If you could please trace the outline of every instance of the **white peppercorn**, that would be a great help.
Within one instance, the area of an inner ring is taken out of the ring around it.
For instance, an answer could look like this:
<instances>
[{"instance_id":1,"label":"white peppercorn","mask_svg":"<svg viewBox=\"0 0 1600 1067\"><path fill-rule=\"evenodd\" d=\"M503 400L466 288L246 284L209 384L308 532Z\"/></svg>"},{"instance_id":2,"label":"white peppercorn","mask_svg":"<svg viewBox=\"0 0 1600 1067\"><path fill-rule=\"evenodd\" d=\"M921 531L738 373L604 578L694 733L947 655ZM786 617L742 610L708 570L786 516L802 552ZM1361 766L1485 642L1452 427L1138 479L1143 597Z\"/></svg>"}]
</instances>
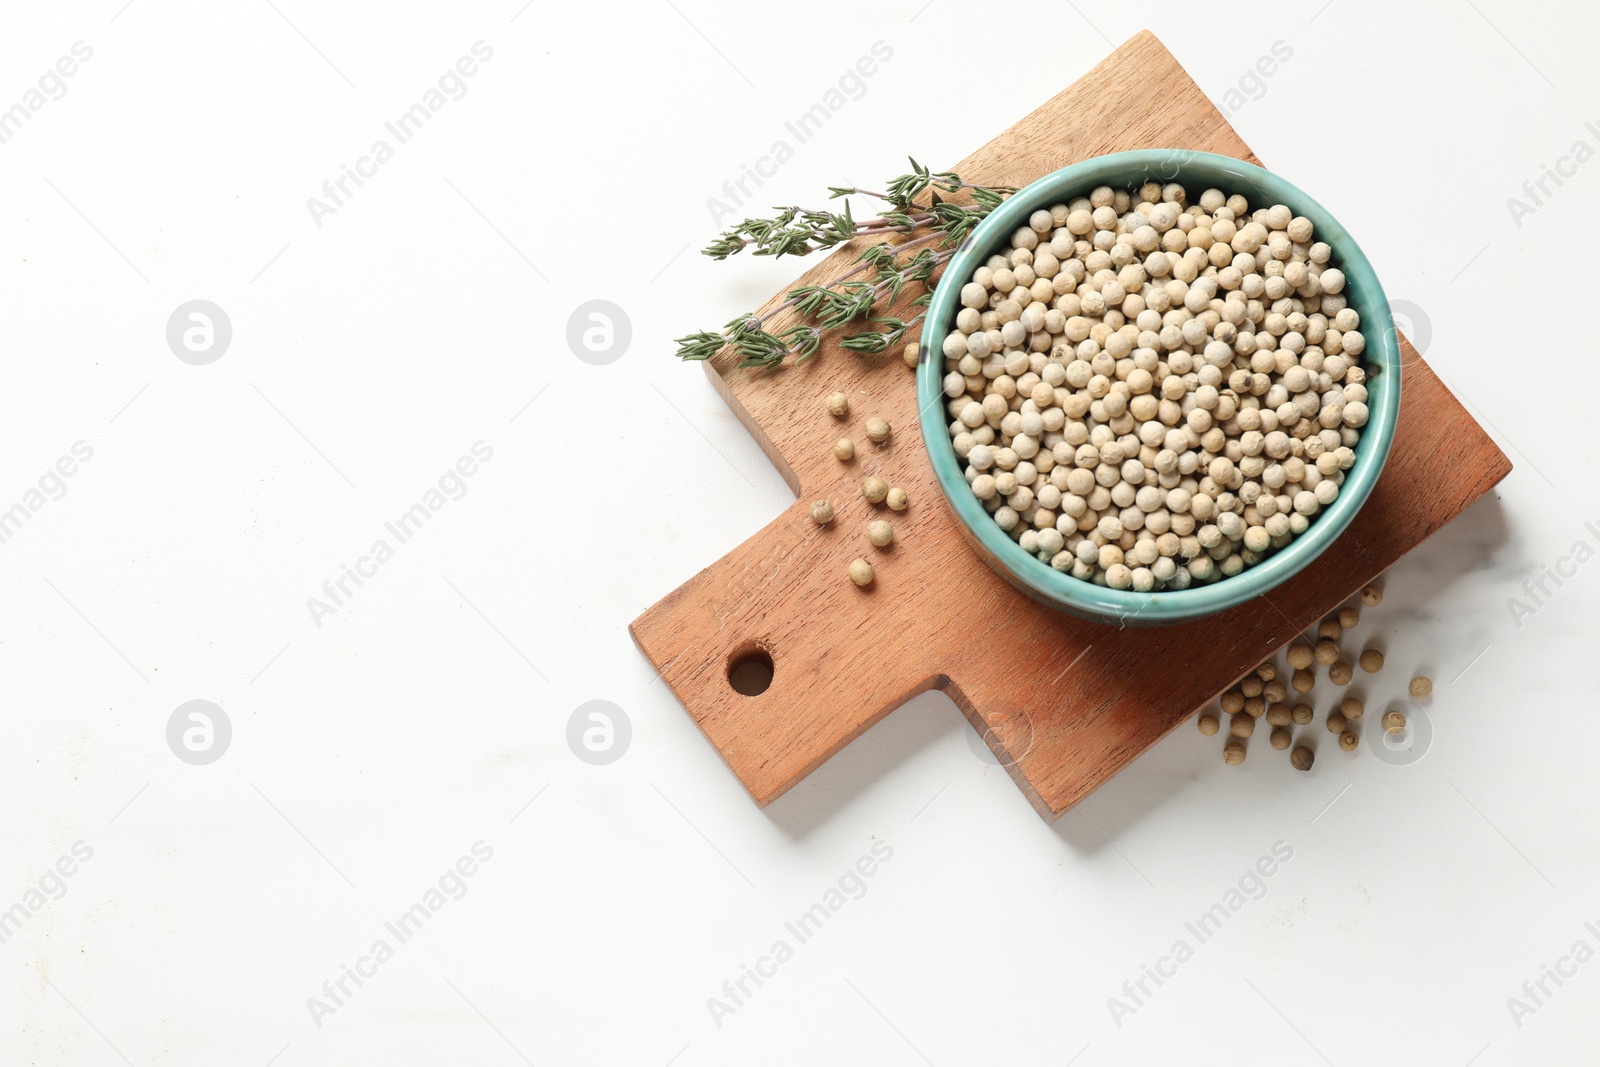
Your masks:
<instances>
[{"instance_id":1,"label":"white peppercorn","mask_svg":"<svg viewBox=\"0 0 1600 1067\"><path fill-rule=\"evenodd\" d=\"M865 587L873 583L875 576L874 568L866 560L857 558L850 563L848 570L851 581L859 587Z\"/></svg>"},{"instance_id":2,"label":"white peppercorn","mask_svg":"<svg viewBox=\"0 0 1600 1067\"><path fill-rule=\"evenodd\" d=\"M826 399L826 407L830 414L836 417L843 417L848 413L849 407L848 397L843 392L833 392Z\"/></svg>"},{"instance_id":3,"label":"white peppercorn","mask_svg":"<svg viewBox=\"0 0 1600 1067\"><path fill-rule=\"evenodd\" d=\"M1039 209L964 285L954 330L941 343L953 446L974 493L1011 538L1064 572L1117 589L1152 591L1220 580L1257 564L1309 528L1316 515L1335 502L1367 417L1359 314L1342 293L1346 284L1311 222L1282 204L1252 208L1242 195L1150 185L1133 194L1107 186L1051 210ZM1062 535L1062 546L1039 535L1048 528Z\"/></svg>"},{"instance_id":4,"label":"white peppercorn","mask_svg":"<svg viewBox=\"0 0 1600 1067\"><path fill-rule=\"evenodd\" d=\"M886 547L893 541L893 526L885 520L875 520L868 523L867 528L868 539L876 547Z\"/></svg>"},{"instance_id":5,"label":"white peppercorn","mask_svg":"<svg viewBox=\"0 0 1600 1067\"><path fill-rule=\"evenodd\" d=\"M812 520L818 526L827 526L833 522L836 514L833 504L829 500L823 499L815 502L810 506L809 513Z\"/></svg>"},{"instance_id":6,"label":"white peppercorn","mask_svg":"<svg viewBox=\"0 0 1600 1067\"><path fill-rule=\"evenodd\" d=\"M847 438L841 438L833 445L833 452L836 458L842 462L850 461L854 456L855 450L853 442Z\"/></svg>"}]
</instances>

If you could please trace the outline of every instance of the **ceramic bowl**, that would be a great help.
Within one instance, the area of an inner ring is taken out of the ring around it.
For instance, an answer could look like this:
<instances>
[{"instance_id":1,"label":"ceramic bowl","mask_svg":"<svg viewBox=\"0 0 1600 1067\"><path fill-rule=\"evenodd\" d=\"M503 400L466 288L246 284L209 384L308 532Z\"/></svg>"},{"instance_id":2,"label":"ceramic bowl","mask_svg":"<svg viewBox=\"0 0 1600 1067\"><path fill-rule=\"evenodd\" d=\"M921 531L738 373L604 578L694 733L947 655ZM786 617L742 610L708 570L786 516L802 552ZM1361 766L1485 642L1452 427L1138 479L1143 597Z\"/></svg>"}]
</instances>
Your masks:
<instances>
[{"instance_id":1,"label":"ceramic bowl","mask_svg":"<svg viewBox=\"0 0 1600 1067\"><path fill-rule=\"evenodd\" d=\"M991 567L1025 594L1075 616L1116 625L1168 625L1194 620L1238 606L1282 584L1311 563L1339 537L1371 494L1390 450L1398 417L1401 379L1399 346L1386 296L1367 258L1345 228L1311 197L1283 178L1235 158L1181 149L1153 149L1105 155L1074 164L1037 180L1006 199L978 227L946 267L931 300L921 340L917 384L921 431L940 487L968 539ZM1107 588L1059 571L1028 553L999 528L969 488L952 445L941 386L945 372L942 344L959 310L959 290L990 255L1009 248L1009 238L1038 209L1065 202L1102 185L1132 189L1150 180L1181 183L1193 193L1212 187L1246 196L1253 208L1282 202L1314 224L1316 239L1331 245L1334 263L1346 274L1349 303L1361 314L1361 331L1368 342L1362 359L1368 369L1369 417L1337 500L1314 517L1307 530L1265 560L1235 576L1187 589L1144 593Z\"/></svg>"}]
</instances>

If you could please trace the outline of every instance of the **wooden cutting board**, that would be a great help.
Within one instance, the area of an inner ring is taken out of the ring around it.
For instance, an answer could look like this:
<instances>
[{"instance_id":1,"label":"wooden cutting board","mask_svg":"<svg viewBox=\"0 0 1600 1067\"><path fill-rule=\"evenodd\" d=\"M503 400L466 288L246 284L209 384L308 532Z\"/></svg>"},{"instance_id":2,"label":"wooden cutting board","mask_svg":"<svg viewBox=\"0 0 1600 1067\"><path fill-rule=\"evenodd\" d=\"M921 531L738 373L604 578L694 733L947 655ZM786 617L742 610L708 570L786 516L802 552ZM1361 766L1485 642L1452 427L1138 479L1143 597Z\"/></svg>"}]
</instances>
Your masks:
<instances>
[{"instance_id":1,"label":"wooden cutting board","mask_svg":"<svg viewBox=\"0 0 1600 1067\"><path fill-rule=\"evenodd\" d=\"M866 358L828 346L807 362L772 372L741 370L729 351L705 365L711 380L780 470L799 499L773 523L640 616L630 627L637 643L760 806L768 804L897 706L929 688L945 691L986 739L1039 813L1057 818L1169 731L1467 507L1509 472L1510 462L1402 338L1405 366L1398 433L1382 479L1348 531L1305 572L1266 595L1210 620L1175 627L1119 629L1069 618L1023 597L992 572L966 543L941 495L920 439L912 373L895 353ZM969 181L1019 187L1069 163L1120 150L1169 146L1209 151L1260 162L1161 43L1147 31L1131 39L1086 76L952 168ZM873 473L908 491L912 505L899 516L874 510L861 497L858 484ZM772 662L771 686L757 696L744 696L730 684L730 666L752 656ZM897 541L887 552L871 548L863 529L870 517L894 519ZM814 284L841 273L859 249L846 246L802 277ZM875 562L878 581L864 592L848 582L847 563L858 555ZM840 507L834 528L821 530L808 519L809 502L824 496ZM882 447L867 442L863 423L877 414L891 421L894 436ZM838 389L852 398L847 419L829 417L822 399ZM859 444L855 462L838 464L829 443L846 434ZM1274 759L1262 732L1252 745Z\"/></svg>"}]
</instances>

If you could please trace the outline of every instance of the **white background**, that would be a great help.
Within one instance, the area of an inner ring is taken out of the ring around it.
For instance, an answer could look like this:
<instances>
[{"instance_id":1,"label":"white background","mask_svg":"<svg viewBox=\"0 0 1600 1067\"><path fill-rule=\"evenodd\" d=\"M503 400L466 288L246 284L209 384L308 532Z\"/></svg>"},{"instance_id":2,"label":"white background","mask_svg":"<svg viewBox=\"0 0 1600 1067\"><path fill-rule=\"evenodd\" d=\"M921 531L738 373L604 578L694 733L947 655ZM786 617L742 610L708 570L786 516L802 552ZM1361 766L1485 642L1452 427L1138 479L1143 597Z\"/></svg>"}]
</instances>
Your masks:
<instances>
[{"instance_id":1,"label":"white background","mask_svg":"<svg viewBox=\"0 0 1600 1067\"><path fill-rule=\"evenodd\" d=\"M1514 1019L1506 1001L1600 925L1593 652L1600 566L1583 567L1519 627L1507 600L1600 524L1593 483L1588 257L1598 165L1586 165L1519 227L1505 201L1582 139L1600 148L1591 5L1478 0L1410 5L1343 0L1261 19L1261 4L1006 7L1006 26L956 0L807 4L469 2L447 5L94 0L6 7L0 38L0 108L10 107L79 39L94 55L0 150L0 508L10 508L80 439L94 455L0 550L4 733L0 751L0 910L14 905L79 840L94 853L0 950L0 1063L50 1064L978 1063L1568 1064L1592 1058L1600 963L1586 963L1535 1012ZM628 621L776 516L791 500L779 477L671 337L725 321L792 278L791 264L697 257L714 228L706 204L881 39L894 56L766 185L755 205L814 201L828 184L886 180L909 154L945 166L1046 100L1140 28L1153 28L1216 101L1279 39L1294 54L1231 119L1264 161L1315 195L1358 235L1393 297L1422 309L1431 363L1517 463L1498 490L1396 567L1354 639L1389 650L1372 703L1423 669L1437 680L1430 751L1410 767L1327 746L1308 776L1260 743L1240 769L1186 725L1052 827L1040 820L945 697L928 694L896 712L765 812L754 805L627 637ZM417 537L319 628L305 604L480 439L494 455ZM320 228L305 204L480 39L494 58ZM319 1027L307 1004L479 840L494 850L466 887ZM1113 1022L1112 998L1280 840L1294 857L1137 1012ZM878 841L894 851L853 899L719 1027L707 1005ZM217 702L233 723L232 746L209 767L181 763L164 739L172 709L193 698ZM225 308L234 341L217 363L192 367L167 349L167 316L193 298ZM580 362L564 340L572 309L598 297L626 309L632 346L608 367ZM615 702L632 722L632 745L609 766L582 763L565 740L568 715L594 698Z\"/></svg>"}]
</instances>

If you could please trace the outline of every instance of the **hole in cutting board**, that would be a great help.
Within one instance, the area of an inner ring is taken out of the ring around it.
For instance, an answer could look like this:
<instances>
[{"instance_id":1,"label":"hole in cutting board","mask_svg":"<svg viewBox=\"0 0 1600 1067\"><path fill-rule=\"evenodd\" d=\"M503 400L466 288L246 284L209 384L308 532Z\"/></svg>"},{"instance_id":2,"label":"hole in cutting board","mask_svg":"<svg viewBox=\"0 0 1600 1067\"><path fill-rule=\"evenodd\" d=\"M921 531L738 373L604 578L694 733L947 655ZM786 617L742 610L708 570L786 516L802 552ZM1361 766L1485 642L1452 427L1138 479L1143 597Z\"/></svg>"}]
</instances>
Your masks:
<instances>
[{"instance_id":1,"label":"hole in cutting board","mask_svg":"<svg viewBox=\"0 0 1600 1067\"><path fill-rule=\"evenodd\" d=\"M768 690L774 677L774 664L771 655L760 646L750 645L734 654L730 659L727 674L730 686L743 696L758 696Z\"/></svg>"}]
</instances>

